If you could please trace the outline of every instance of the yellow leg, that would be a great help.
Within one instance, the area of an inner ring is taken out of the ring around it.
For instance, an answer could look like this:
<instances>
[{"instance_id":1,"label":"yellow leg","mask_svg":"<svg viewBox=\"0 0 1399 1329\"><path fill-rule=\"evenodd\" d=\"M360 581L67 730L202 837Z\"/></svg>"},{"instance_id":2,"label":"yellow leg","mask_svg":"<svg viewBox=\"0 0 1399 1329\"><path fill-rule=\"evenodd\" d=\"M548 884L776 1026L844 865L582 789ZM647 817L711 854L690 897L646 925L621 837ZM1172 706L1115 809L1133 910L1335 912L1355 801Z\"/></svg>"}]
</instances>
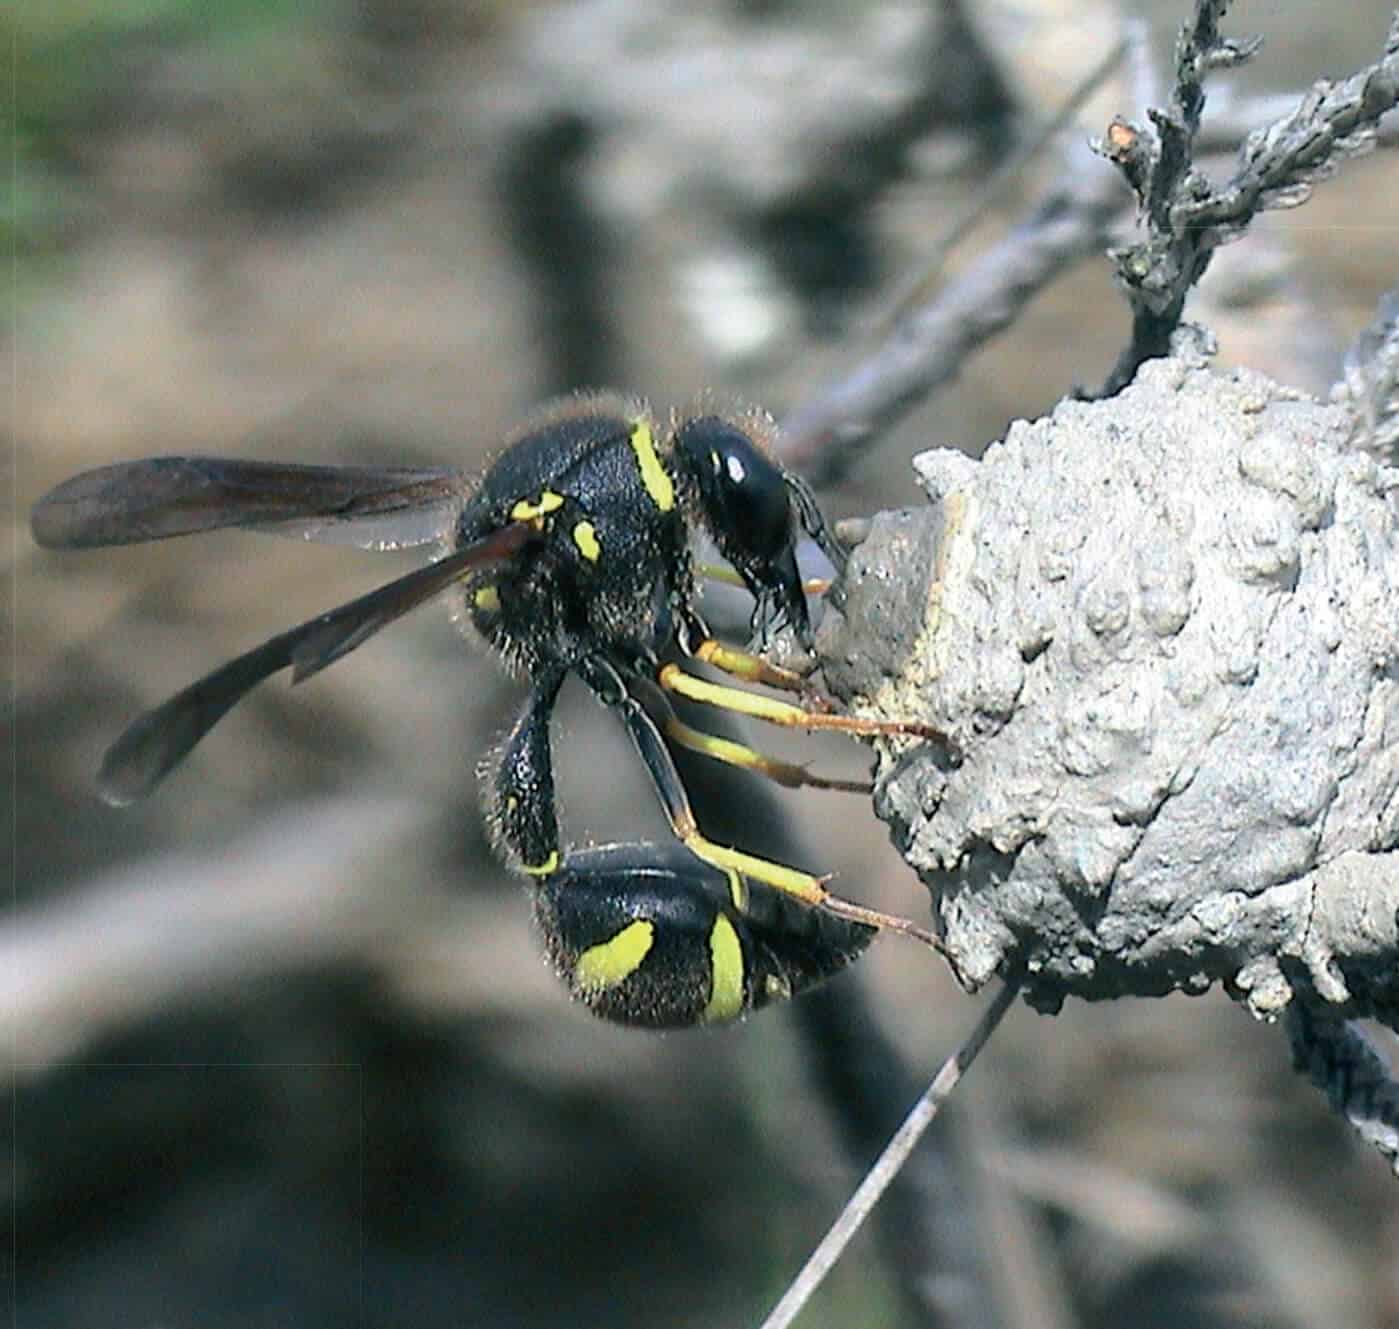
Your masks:
<instances>
[{"instance_id":1,"label":"yellow leg","mask_svg":"<svg viewBox=\"0 0 1399 1329\"><path fill-rule=\"evenodd\" d=\"M940 937L908 919L856 904L826 890L824 883L826 879L731 848L716 844L704 837L687 809L673 820L673 828L677 836L697 857L725 871L735 871L742 877L760 881L825 911L848 920L906 935L941 952L944 948Z\"/></svg>"},{"instance_id":2,"label":"yellow leg","mask_svg":"<svg viewBox=\"0 0 1399 1329\"><path fill-rule=\"evenodd\" d=\"M740 743L693 729L672 713L665 720L664 729L667 736L680 746L732 765L763 775L786 788L806 787L864 794L872 793L873 786L869 781L836 779L811 774L805 767L780 760Z\"/></svg>"},{"instance_id":3,"label":"yellow leg","mask_svg":"<svg viewBox=\"0 0 1399 1329\"><path fill-rule=\"evenodd\" d=\"M632 695L643 704L651 719L677 745L733 766L760 774L787 788L815 788L869 795L874 790L870 781L829 778L811 774L806 767L778 759L745 744L693 728L679 718L662 688L642 676L631 681Z\"/></svg>"},{"instance_id":4,"label":"yellow leg","mask_svg":"<svg viewBox=\"0 0 1399 1329\"><path fill-rule=\"evenodd\" d=\"M826 890L823 878L710 842L700 831L679 773L659 727L646 707L615 675L589 679L604 702L617 708L651 778L674 835L697 857L730 874L731 882L746 878L757 880L809 904L849 920L907 935L939 950L944 949L935 934L905 918L873 910L835 896Z\"/></svg>"},{"instance_id":5,"label":"yellow leg","mask_svg":"<svg viewBox=\"0 0 1399 1329\"><path fill-rule=\"evenodd\" d=\"M753 717L779 726L812 730L843 732L857 736L912 736L939 741L947 737L934 727L908 721L881 721L814 711L787 702L704 680L687 673L671 662L659 670L658 681L665 690L695 701Z\"/></svg>"},{"instance_id":6,"label":"yellow leg","mask_svg":"<svg viewBox=\"0 0 1399 1329\"><path fill-rule=\"evenodd\" d=\"M728 645L707 637L695 647L693 654L695 658L735 678L789 692L810 695L814 704L818 699L806 678L795 672L770 663L762 657L742 649Z\"/></svg>"}]
</instances>

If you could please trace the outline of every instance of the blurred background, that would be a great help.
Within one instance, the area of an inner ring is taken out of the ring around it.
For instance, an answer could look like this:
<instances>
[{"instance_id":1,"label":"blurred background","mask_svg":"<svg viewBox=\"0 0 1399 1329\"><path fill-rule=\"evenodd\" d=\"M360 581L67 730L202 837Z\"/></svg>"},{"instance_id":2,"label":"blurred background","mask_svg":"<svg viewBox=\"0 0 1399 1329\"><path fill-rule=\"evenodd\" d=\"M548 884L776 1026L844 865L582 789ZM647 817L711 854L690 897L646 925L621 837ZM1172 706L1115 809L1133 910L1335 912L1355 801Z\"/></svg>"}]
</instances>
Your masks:
<instances>
[{"instance_id":1,"label":"blurred background","mask_svg":"<svg viewBox=\"0 0 1399 1329\"><path fill-rule=\"evenodd\" d=\"M13 360L11 571L16 701L6 814L15 888L0 934L0 1011L12 1098L3 1182L16 1326L53 1327L728 1325L757 1324L843 1201L917 1089L969 1027L978 1009L919 948L887 939L823 994L731 1029L656 1036L611 1029L570 1003L539 955L523 890L492 861L479 820L475 770L521 693L429 608L295 692L279 677L242 704L150 801L120 812L98 802L92 778L104 748L137 713L264 638L408 570L415 559L228 534L89 554L37 551L26 528L33 499L78 469L180 450L323 462L483 465L533 405L579 386L616 385L667 409L711 388L787 413L860 356L873 326L989 174L1143 13L1163 74L1183 5L999 0L962 14L949 4L425 0L18 1L0 19L12 57L7 357ZM921 1171L929 1211L861 1237L802 1324L1399 1326L1399 1228L1393 1179L1290 1070L1284 1038L1215 996L1011 1016L967 1082ZM1194 309L1220 334L1222 357L1322 393L1396 272L1396 160L1383 152L1348 166L1301 211L1271 215L1218 259ZM833 518L917 502L907 458L930 445L979 450L1077 385L1102 381L1128 322L1101 258L1076 268L821 498ZM696 795L710 833L836 875L841 893L920 917L928 902L860 798L769 792L696 770ZM1229 24L1268 43L1210 107L1348 74L1379 56L1388 4L1240 3ZM554 725L567 838L576 843L665 834L653 800L616 725L570 688ZM1025 172L948 262L954 274L1029 208L1057 168L1051 153ZM762 741L847 776L868 766L858 747ZM1084 111L1081 137L1140 110L1117 80ZM943 1268L912 1241L920 1222L942 1230ZM932 1317L935 1286L964 1297L960 1314Z\"/></svg>"}]
</instances>

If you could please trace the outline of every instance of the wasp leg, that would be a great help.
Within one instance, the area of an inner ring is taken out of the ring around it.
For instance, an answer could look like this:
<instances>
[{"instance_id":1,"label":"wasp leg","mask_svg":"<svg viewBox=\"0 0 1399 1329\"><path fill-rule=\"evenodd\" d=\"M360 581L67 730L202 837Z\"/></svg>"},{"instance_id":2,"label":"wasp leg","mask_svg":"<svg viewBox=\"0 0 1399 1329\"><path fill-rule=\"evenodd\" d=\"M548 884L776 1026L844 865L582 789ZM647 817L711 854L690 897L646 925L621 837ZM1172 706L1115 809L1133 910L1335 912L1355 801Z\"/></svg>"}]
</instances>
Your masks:
<instances>
[{"instance_id":1,"label":"wasp leg","mask_svg":"<svg viewBox=\"0 0 1399 1329\"><path fill-rule=\"evenodd\" d=\"M598 657L591 657L580 665L579 672L603 703L618 711L649 775L674 834L696 857L723 870L733 870L743 878L765 884L843 919L908 935L938 950L942 945L933 933L910 920L856 904L826 890L823 878L710 841L700 831L680 776L659 729L640 702L629 691L614 667Z\"/></svg>"},{"instance_id":2,"label":"wasp leg","mask_svg":"<svg viewBox=\"0 0 1399 1329\"><path fill-rule=\"evenodd\" d=\"M713 638L703 638L689 653L695 658L735 678L784 691L800 694L812 706L820 705L822 701L812 688L807 678L796 672L773 664L755 653L723 643Z\"/></svg>"},{"instance_id":3,"label":"wasp leg","mask_svg":"<svg viewBox=\"0 0 1399 1329\"><path fill-rule=\"evenodd\" d=\"M565 674L557 671L537 681L523 709L495 754L492 777L487 781L487 820L506 857L526 874L543 879L560 868L559 843L549 731L550 718Z\"/></svg>"},{"instance_id":4,"label":"wasp leg","mask_svg":"<svg viewBox=\"0 0 1399 1329\"><path fill-rule=\"evenodd\" d=\"M621 844L568 853L559 869L535 886L535 915L554 966L575 995L596 1015L615 1022L654 1028L672 1028L729 1021L823 981L855 960L871 942L875 929L799 905L779 891L697 858L678 844Z\"/></svg>"},{"instance_id":5,"label":"wasp leg","mask_svg":"<svg viewBox=\"0 0 1399 1329\"><path fill-rule=\"evenodd\" d=\"M740 573L725 564L701 563L694 566L696 575L706 581L712 581L746 590L746 585ZM833 584L829 578L807 578L802 583L803 594L818 597L827 593Z\"/></svg>"},{"instance_id":6,"label":"wasp leg","mask_svg":"<svg viewBox=\"0 0 1399 1329\"><path fill-rule=\"evenodd\" d=\"M682 747L728 764L760 774L786 788L813 788L864 794L872 794L873 786L870 781L828 778L812 774L803 766L781 760L741 743L696 729L684 723L674 711L664 693L644 678L632 680L633 695L642 694L639 698L670 740Z\"/></svg>"},{"instance_id":7,"label":"wasp leg","mask_svg":"<svg viewBox=\"0 0 1399 1329\"><path fill-rule=\"evenodd\" d=\"M883 721L817 711L729 686L713 683L686 672L674 663L666 663L658 672L658 681L664 689L694 701L753 717L776 725L807 730L844 732L858 737L911 736L942 742L948 742L946 734L932 726L912 721Z\"/></svg>"},{"instance_id":8,"label":"wasp leg","mask_svg":"<svg viewBox=\"0 0 1399 1329\"><path fill-rule=\"evenodd\" d=\"M825 777L811 773L806 767L781 760L743 744L692 728L672 713L664 725L666 736L682 747L723 762L758 773L786 788L811 788L870 795L874 785L869 781Z\"/></svg>"},{"instance_id":9,"label":"wasp leg","mask_svg":"<svg viewBox=\"0 0 1399 1329\"><path fill-rule=\"evenodd\" d=\"M797 504L801 524L819 547L827 556L838 573L843 573L848 564L849 553L829 528L811 489L803 479L789 472L784 472L784 479L790 494Z\"/></svg>"},{"instance_id":10,"label":"wasp leg","mask_svg":"<svg viewBox=\"0 0 1399 1329\"><path fill-rule=\"evenodd\" d=\"M573 993L599 1017L626 1024L662 1029L728 1021L824 980L856 959L875 933L863 924L805 909L768 887L744 881L736 870L706 863L677 845L622 845L559 854L549 726L563 674L540 679L498 750L488 787L492 828L507 856L531 878L535 916L551 960Z\"/></svg>"}]
</instances>

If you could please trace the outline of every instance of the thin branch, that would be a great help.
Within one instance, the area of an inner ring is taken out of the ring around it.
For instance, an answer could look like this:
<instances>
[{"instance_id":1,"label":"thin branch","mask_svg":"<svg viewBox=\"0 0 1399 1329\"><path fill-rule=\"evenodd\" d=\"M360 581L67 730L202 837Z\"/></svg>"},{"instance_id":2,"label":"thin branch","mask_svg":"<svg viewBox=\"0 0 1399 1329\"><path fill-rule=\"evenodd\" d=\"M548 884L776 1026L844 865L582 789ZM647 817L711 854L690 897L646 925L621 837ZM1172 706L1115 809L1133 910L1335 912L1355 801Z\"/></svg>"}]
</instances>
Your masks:
<instances>
[{"instance_id":1,"label":"thin branch","mask_svg":"<svg viewBox=\"0 0 1399 1329\"><path fill-rule=\"evenodd\" d=\"M1217 23L1227 7L1225 0L1199 0L1194 24L1183 30L1178 46L1176 81L1169 110L1149 109L1150 128L1119 119L1112 123L1098 151L1117 165L1138 196L1147 232L1145 240L1110 253L1133 310L1132 339L1106 380L1101 395L1110 397L1131 381L1143 361L1168 355L1171 335L1180 323L1188 292L1202 277L1216 248L1240 236L1258 211L1299 205L1309 197L1313 184L1331 173L1340 162L1374 149L1380 118L1399 103L1399 13L1393 19L1381 60L1341 83L1317 82L1292 113L1249 135L1241 149L1234 176L1216 188L1193 166L1204 99L1202 78L1209 69L1237 67L1258 49L1257 41L1231 41L1220 36Z\"/></svg>"},{"instance_id":2,"label":"thin branch","mask_svg":"<svg viewBox=\"0 0 1399 1329\"><path fill-rule=\"evenodd\" d=\"M958 1083L1006 1013L1020 988L1017 976L1007 979L958 1051L947 1059L915 1105L817 1248L762 1325L762 1329L788 1329L844 1251Z\"/></svg>"},{"instance_id":3,"label":"thin branch","mask_svg":"<svg viewBox=\"0 0 1399 1329\"><path fill-rule=\"evenodd\" d=\"M865 359L787 415L779 441L785 461L819 484L831 484L847 471L880 434L953 376L974 351L1016 320L1026 305L1064 270L1107 247L1113 226L1129 199L1117 174L1090 156L1080 144L1069 145L1058 182L1036 205L1029 216L969 267L930 304L909 314Z\"/></svg>"},{"instance_id":4,"label":"thin branch","mask_svg":"<svg viewBox=\"0 0 1399 1329\"><path fill-rule=\"evenodd\" d=\"M1107 248L1114 227L1129 200L1119 179L1075 141L1065 146L1056 184L1036 204L1022 222L927 305L909 307L929 283L925 272L880 326L879 343L854 366L788 414L778 443L785 460L820 485L836 483L885 430L955 375L974 351L1012 323L1034 296L1070 266ZM1130 68L1138 72L1145 66L1146 26L1129 23L1124 39L1072 95L1051 124L1057 126L1127 53ZM934 271L967 224L964 216L935 249ZM989 192L993 197L1004 175L999 172ZM1024 160L1018 152L1012 160L1016 169Z\"/></svg>"},{"instance_id":5,"label":"thin branch","mask_svg":"<svg viewBox=\"0 0 1399 1329\"><path fill-rule=\"evenodd\" d=\"M1002 162L933 245L930 258L876 323L875 330L879 336L887 335L907 315L924 301L950 253L1003 196L1025 166L1047 148L1054 138L1069 126L1088 100L1118 68L1130 49L1140 49L1146 45L1138 23L1128 24L1128 31L1072 92L1051 118Z\"/></svg>"},{"instance_id":6,"label":"thin branch","mask_svg":"<svg viewBox=\"0 0 1399 1329\"><path fill-rule=\"evenodd\" d=\"M905 299L895 307L900 320L864 358L788 413L779 443L785 460L821 485L836 482L885 431L956 374L975 351L1012 323L1040 290L1079 260L1108 249L1135 309L1133 339L1101 392L1110 396L1132 377L1142 360L1166 354L1189 288L1202 274L1215 247L1238 235L1257 210L1295 205L1333 163L1399 137L1399 120L1379 120L1396 105L1398 17L1381 60L1338 86L1320 82L1298 107L1283 115L1278 98L1229 105L1222 119L1200 126L1203 72L1240 63L1255 51L1255 43L1222 40L1216 29L1225 4L1207 2L1180 44L1171 113L1152 113L1172 149L1163 161L1156 132L1116 120L1098 150L1116 166L1121 177L1082 157L1081 145L1068 145L1058 180L1025 220L926 305L907 311ZM1123 177L1144 201L1148 194L1161 200L1146 211L1164 219L1161 237L1124 249L1111 251L1112 233L1126 205ZM1231 182L1216 192L1194 168L1183 146L1212 151L1235 144L1247 133ZM1145 39L1132 38L1128 48L1137 66ZM1266 129L1246 129L1269 116L1278 117Z\"/></svg>"},{"instance_id":7,"label":"thin branch","mask_svg":"<svg viewBox=\"0 0 1399 1329\"><path fill-rule=\"evenodd\" d=\"M964 1169L958 1166L949 1132L934 1128L902 1168L874 1216L883 1261L902 1293L910 1321L926 1329L990 1329L997 1321L977 1227L965 1219L972 1202ZM804 1069L830 1107L848 1158L863 1171L888 1142L890 1130L920 1091L920 1080L883 1027L866 987L853 974L839 985L820 988L793 1004L792 1015L803 1035Z\"/></svg>"},{"instance_id":8,"label":"thin branch","mask_svg":"<svg viewBox=\"0 0 1399 1329\"><path fill-rule=\"evenodd\" d=\"M260 976L337 963L374 964L438 923L429 900L415 918L410 891L384 892L380 874L363 870L379 856L389 856L401 877L407 845L421 833L425 816L409 802L368 796L302 804L228 844L217 860L172 855L144 861L89 883L83 890L11 914L0 942L0 1035L15 1059L0 1067L0 1082L21 1079L78 1056L103 1037L202 996L233 990Z\"/></svg>"},{"instance_id":9,"label":"thin branch","mask_svg":"<svg viewBox=\"0 0 1399 1329\"><path fill-rule=\"evenodd\" d=\"M1312 184L1328 177L1339 163L1374 149L1381 117L1399 104L1399 13L1395 13L1381 60L1338 85L1319 80L1290 116L1250 135L1240 151L1239 167L1232 181L1211 196L1182 200L1176 225L1212 229L1217 245L1238 235L1257 211L1296 206L1309 198Z\"/></svg>"},{"instance_id":10,"label":"thin branch","mask_svg":"<svg viewBox=\"0 0 1399 1329\"><path fill-rule=\"evenodd\" d=\"M1294 1068L1307 1075L1314 1085L1325 1092L1334 1109L1346 1117L1359 1136L1383 1155L1399 1175L1399 1083L1390 1076L1387 1064L1359 1025L1351 1021L1329 1019L1302 1003L1294 1003L1288 1010L1286 1021L1292 1047Z\"/></svg>"},{"instance_id":11,"label":"thin branch","mask_svg":"<svg viewBox=\"0 0 1399 1329\"><path fill-rule=\"evenodd\" d=\"M1211 103L1210 114L1197 135L1196 148L1199 154L1237 152L1246 139L1260 128L1291 117L1306 94L1300 91L1224 98L1217 91ZM1383 116L1374 127L1376 148L1391 149L1399 145L1399 115L1392 111Z\"/></svg>"}]
</instances>

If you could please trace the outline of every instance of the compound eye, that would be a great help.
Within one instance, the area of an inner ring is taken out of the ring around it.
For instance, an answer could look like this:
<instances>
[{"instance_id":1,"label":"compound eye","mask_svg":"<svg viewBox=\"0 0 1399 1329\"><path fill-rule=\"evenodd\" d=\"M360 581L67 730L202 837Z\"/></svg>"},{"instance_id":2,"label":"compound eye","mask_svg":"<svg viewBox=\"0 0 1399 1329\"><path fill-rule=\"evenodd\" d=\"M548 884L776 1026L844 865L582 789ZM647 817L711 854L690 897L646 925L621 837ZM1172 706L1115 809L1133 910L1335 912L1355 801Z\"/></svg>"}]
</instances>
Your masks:
<instances>
[{"instance_id":1,"label":"compound eye","mask_svg":"<svg viewBox=\"0 0 1399 1329\"><path fill-rule=\"evenodd\" d=\"M695 477L707 515L721 547L727 545L762 563L773 559L792 543L792 509L785 475L742 430L720 417L703 417L687 422L675 435L675 445Z\"/></svg>"}]
</instances>

